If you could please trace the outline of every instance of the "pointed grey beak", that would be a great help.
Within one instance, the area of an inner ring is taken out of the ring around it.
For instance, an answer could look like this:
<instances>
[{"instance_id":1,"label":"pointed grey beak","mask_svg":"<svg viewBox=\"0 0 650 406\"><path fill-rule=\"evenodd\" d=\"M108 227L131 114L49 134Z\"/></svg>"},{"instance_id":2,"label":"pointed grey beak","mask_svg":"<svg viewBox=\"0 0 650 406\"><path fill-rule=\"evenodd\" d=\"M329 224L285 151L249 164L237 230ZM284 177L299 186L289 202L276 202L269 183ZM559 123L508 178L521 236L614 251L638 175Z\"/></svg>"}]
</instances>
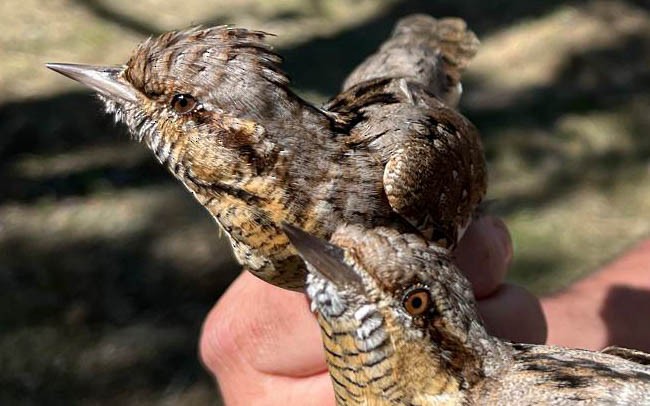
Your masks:
<instances>
[{"instance_id":1,"label":"pointed grey beak","mask_svg":"<svg viewBox=\"0 0 650 406\"><path fill-rule=\"evenodd\" d=\"M120 80L119 75L122 69L117 67L84 65L74 64L48 63L46 67L67 77L79 82L84 85L108 98L117 102L129 102L133 103L137 102L136 93L134 89L129 85Z\"/></svg>"},{"instance_id":2,"label":"pointed grey beak","mask_svg":"<svg viewBox=\"0 0 650 406\"><path fill-rule=\"evenodd\" d=\"M344 260L344 252L341 248L314 236L294 226L284 223L283 229L289 240L293 245L303 260L310 264L309 271L324 279L333 283L339 288L352 288L360 292L364 291L362 277L347 265Z\"/></svg>"}]
</instances>

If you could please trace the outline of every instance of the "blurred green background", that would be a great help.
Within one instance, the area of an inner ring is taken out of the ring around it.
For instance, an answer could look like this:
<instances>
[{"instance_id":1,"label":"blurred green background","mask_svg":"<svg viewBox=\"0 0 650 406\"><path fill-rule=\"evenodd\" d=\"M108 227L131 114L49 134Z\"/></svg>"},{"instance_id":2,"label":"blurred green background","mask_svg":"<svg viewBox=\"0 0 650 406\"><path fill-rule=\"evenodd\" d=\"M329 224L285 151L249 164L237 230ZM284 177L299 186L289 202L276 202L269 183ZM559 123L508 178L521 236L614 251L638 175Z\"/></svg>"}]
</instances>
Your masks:
<instances>
[{"instance_id":1,"label":"blurred green background","mask_svg":"<svg viewBox=\"0 0 650 406\"><path fill-rule=\"evenodd\" d=\"M278 34L273 39L298 92L318 104L335 94L345 75L383 40L399 17L414 12L464 17L482 40L482 48L466 76L462 110L483 132L490 169L490 197L496 200L491 209L505 218L514 236L516 255L511 278L541 293L557 290L590 271L650 233L650 4L646 1L516 1L444 0L440 1L248 0L191 0L180 2L110 0L5 0L0 3L0 207L0 404L219 404L213 383L198 362L196 347L202 319L239 270L209 215L160 167L143 147L129 141L124 130L101 113L99 103L76 84L44 69L44 62L125 63L131 49L146 36L194 24L236 24Z\"/></svg>"}]
</instances>

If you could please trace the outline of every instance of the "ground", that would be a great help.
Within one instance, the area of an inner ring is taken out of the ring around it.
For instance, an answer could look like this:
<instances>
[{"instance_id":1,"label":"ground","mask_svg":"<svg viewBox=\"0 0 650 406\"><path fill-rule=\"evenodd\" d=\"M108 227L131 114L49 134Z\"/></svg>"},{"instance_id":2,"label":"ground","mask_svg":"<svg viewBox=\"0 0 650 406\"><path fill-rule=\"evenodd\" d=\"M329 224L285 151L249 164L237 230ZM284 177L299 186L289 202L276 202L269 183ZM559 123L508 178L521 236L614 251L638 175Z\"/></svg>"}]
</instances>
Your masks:
<instances>
[{"instance_id":1,"label":"ground","mask_svg":"<svg viewBox=\"0 0 650 406\"><path fill-rule=\"evenodd\" d=\"M98 102L77 85L43 68L44 62L125 63L131 48L148 35L193 24L208 25L230 23L275 33L273 40L300 95L319 103L334 95L346 74L387 36L398 17L414 12L464 17L480 37L483 45L465 80L462 110L481 130L489 159L491 211L504 217L513 234L516 250L511 278L542 294L554 291L585 275L650 233L650 8L645 1L514 1L442 0L437 2L313 0L298 1L226 0L172 2L109 0L4 0L0 10L0 234L0 404L219 404L213 384L198 362L196 347L202 318L239 270L227 245L206 212L158 166L143 147L129 141L123 129L101 114Z\"/></svg>"}]
</instances>

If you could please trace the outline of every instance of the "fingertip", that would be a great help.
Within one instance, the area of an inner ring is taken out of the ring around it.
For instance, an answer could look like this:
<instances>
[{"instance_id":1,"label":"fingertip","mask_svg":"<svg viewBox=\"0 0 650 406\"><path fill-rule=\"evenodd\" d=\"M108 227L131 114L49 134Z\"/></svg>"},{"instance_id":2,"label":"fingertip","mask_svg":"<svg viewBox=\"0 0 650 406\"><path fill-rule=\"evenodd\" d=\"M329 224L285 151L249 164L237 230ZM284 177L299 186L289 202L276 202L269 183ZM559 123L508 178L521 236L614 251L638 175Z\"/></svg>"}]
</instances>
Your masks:
<instances>
[{"instance_id":1,"label":"fingertip","mask_svg":"<svg viewBox=\"0 0 650 406\"><path fill-rule=\"evenodd\" d=\"M493 295L478 302L479 311L490 334L513 342L537 344L545 344L547 337L547 323L539 299L523 287L511 284L503 284Z\"/></svg>"},{"instance_id":2,"label":"fingertip","mask_svg":"<svg viewBox=\"0 0 650 406\"><path fill-rule=\"evenodd\" d=\"M456 263L472 284L475 295L478 299L489 296L497 290L503 281L512 260L513 252L512 238L505 224L500 218L491 216L483 216L474 220L459 243L455 253Z\"/></svg>"}]
</instances>

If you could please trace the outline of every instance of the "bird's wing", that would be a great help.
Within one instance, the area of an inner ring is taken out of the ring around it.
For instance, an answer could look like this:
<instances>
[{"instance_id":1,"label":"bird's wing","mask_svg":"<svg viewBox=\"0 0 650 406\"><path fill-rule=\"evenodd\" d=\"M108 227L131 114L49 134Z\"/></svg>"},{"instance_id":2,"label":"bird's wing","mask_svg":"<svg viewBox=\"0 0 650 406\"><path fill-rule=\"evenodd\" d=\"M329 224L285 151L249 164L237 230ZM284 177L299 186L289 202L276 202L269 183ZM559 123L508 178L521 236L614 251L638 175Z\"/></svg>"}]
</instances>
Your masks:
<instances>
[{"instance_id":1,"label":"bird's wing","mask_svg":"<svg viewBox=\"0 0 650 406\"><path fill-rule=\"evenodd\" d=\"M650 354L637 350L614 346L610 346L602 350L601 352L607 354L618 356L618 357L644 365L650 365Z\"/></svg>"},{"instance_id":2,"label":"bird's wing","mask_svg":"<svg viewBox=\"0 0 650 406\"><path fill-rule=\"evenodd\" d=\"M426 237L448 247L453 246L460 236L459 232L467 225L486 190L486 167L478 132L470 122L455 110L438 100L421 84L404 78L396 79L384 78L363 82L343 92L324 107L331 115L350 150L365 150L384 164L383 185L385 194L392 209L414 226Z\"/></svg>"},{"instance_id":3,"label":"bird's wing","mask_svg":"<svg viewBox=\"0 0 650 406\"><path fill-rule=\"evenodd\" d=\"M477 135L474 127L452 117L439 115L434 118L429 116L428 132L425 137L412 139L397 148L386 164L383 177L385 193L392 208L421 231L424 236L446 247L453 247L461 236L471 219L486 190L486 177L480 144L473 142Z\"/></svg>"},{"instance_id":4,"label":"bird's wing","mask_svg":"<svg viewBox=\"0 0 650 406\"><path fill-rule=\"evenodd\" d=\"M407 78L422 84L433 94L451 106L457 106L462 90L460 83L461 74L478 50L479 41L474 33L468 29L465 22L458 18L446 18L436 19L426 15L416 14L404 18L398 21L390 38L382 44L378 51L366 59L350 74L344 83L343 90L348 89L362 82L384 77Z\"/></svg>"},{"instance_id":5,"label":"bird's wing","mask_svg":"<svg viewBox=\"0 0 650 406\"><path fill-rule=\"evenodd\" d=\"M392 35L380 48L353 71L344 83L344 91L325 106L325 110L334 113L331 117L341 133L349 133L348 141L352 148L366 145L386 165L383 180L385 193L391 207L426 236L447 246L455 244L462 230L469 222L486 189L486 170L478 133L474 126L454 109L460 96L460 75L478 49L479 41L462 19L452 18L437 19L424 15L413 15L401 19L397 24Z\"/></svg>"}]
</instances>

